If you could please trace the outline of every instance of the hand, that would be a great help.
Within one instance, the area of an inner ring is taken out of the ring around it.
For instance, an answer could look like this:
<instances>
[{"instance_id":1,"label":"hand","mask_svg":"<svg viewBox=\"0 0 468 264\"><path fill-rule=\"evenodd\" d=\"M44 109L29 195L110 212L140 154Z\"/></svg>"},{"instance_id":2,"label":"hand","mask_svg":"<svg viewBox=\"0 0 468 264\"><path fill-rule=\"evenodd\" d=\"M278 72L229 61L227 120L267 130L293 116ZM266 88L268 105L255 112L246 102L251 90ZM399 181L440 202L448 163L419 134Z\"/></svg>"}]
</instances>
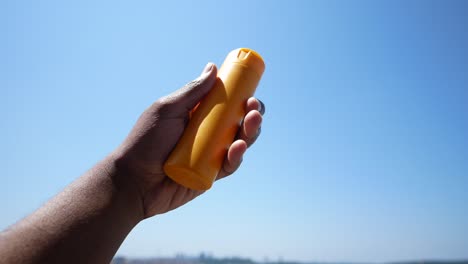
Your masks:
<instances>
[{"instance_id":1,"label":"hand","mask_svg":"<svg viewBox=\"0 0 468 264\"><path fill-rule=\"evenodd\" d=\"M195 191L178 184L168 177L163 170L163 164L181 136L189 119L189 113L212 87L217 77L217 70L214 64L209 63L199 77L173 93L158 100L143 113L122 145L116 152L117 162L117 169L123 178L122 182L133 184L136 187L142 203L142 217L146 218L172 210L188 202L204 192ZM217 180L225 177L235 172L242 162L242 157L248 147L254 143L260 132L260 127L265 107L260 101L254 98L249 98L246 103L246 114L238 132L237 137L228 150L221 170L217 176Z\"/></svg>"},{"instance_id":2,"label":"hand","mask_svg":"<svg viewBox=\"0 0 468 264\"><path fill-rule=\"evenodd\" d=\"M201 76L172 94L158 100L142 114L135 126L121 146L29 216L0 234L0 258L8 263L109 263L122 242L131 230L143 219L174 209L199 196L202 192L188 189L174 182L163 173L163 164L183 133L189 118L189 113L211 88L216 80L216 66L208 64ZM240 166L244 152L255 140L259 133L264 109L263 104L254 98L249 98L246 103L246 115L235 140L227 151L223 167L217 176L218 180L231 174Z\"/></svg>"}]
</instances>

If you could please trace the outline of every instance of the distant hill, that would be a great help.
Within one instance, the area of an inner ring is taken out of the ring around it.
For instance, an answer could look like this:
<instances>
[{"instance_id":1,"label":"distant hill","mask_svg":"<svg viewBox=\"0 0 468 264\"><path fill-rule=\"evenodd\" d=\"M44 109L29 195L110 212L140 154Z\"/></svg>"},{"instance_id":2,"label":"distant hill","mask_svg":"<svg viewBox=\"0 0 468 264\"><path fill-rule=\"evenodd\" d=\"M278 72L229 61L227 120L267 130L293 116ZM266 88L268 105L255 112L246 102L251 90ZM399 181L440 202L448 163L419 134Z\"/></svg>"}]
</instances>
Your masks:
<instances>
[{"instance_id":1,"label":"distant hill","mask_svg":"<svg viewBox=\"0 0 468 264\"><path fill-rule=\"evenodd\" d=\"M185 257L183 256L171 258L140 258L142 259L134 258L116 257L112 260L111 264L371 264L373 263L339 262L334 263L330 262L301 262L287 261L265 262L257 262L247 258L234 257L232 258L217 258L209 256L203 254L198 257ZM454 261L426 260L421 260L419 261L391 262L385 263L379 263L382 264L468 264L468 260Z\"/></svg>"}]
</instances>

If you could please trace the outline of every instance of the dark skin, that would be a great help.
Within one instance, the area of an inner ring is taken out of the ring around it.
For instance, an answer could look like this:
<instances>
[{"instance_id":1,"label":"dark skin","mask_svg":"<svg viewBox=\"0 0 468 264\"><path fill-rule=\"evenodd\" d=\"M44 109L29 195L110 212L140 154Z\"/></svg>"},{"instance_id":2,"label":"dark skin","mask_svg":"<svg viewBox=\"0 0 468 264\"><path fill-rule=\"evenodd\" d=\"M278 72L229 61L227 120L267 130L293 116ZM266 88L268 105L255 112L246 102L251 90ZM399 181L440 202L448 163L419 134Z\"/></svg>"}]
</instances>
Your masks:
<instances>
[{"instance_id":1,"label":"dark skin","mask_svg":"<svg viewBox=\"0 0 468 264\"><path fill-rule=\"evenodd\" d=\"M80 177L35 212L0 234L0 260L6 263L109 263L128 233L142 220L180 207L203 193L186 188L174 182L164 174L162 167L164 162L184 131L191 110L211 88L216 79L216 66L208 63L200 77L173 93L158 100L145 110L126 139L119 147L86 173ZM241 165L243 155L249 146L254 143L259 134L264 108L262 103L254 98L249 98L245 104L246 114L236 139L228 149L223 166L217 177L218 180L230 175Z\"/></svg>"}]
</instances>

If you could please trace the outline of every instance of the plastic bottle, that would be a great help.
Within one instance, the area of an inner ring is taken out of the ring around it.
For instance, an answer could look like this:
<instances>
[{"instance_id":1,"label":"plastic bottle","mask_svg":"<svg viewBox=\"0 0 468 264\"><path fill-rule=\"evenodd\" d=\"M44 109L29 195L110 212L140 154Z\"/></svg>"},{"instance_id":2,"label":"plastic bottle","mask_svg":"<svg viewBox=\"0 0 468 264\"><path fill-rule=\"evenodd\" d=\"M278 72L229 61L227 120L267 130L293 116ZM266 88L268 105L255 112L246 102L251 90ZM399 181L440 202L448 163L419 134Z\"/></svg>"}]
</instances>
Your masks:
<instances>
[{"instance_id":1,"label":"plastic bottle","mask_svg":"<svg viewBox=\"0 0 468 264\"><path fill-rule=\"evenodd\" d=\"M218 78L210 91L199 104L193 113L184 133L171 153L164 166L165 173L176 182L188 188L196 190L206 190L211 187L220 170L229 147L232 143L245 113L246 100L253 95L265 68L263 60L257 52L246 48L240 48L230 52L226 58L218 72Z\"/></svg>"}]
</instances>

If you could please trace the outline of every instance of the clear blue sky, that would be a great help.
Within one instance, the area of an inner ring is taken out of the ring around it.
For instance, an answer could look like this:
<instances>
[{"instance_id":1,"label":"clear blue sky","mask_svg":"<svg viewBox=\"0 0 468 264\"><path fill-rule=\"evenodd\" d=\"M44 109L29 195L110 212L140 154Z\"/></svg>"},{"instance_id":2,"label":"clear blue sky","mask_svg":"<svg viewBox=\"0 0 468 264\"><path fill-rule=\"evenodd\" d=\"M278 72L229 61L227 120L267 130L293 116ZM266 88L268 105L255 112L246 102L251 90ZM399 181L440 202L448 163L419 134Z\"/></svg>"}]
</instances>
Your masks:
<instances>
[{"instance_id":1,"label":"clear blue sky","mask_svg":"<svg viewBox=\"0 0 468 264\"><path fill-rule=\"evenodd\" d=\"M129 236L119 251L120 256L172 256L179 252L194 254L204 251L219 256L238 255L258 259L349 261L388 261L412 259L447 259L468 258L468 30L467 2L461 1L303 1L94 1L1 1L0 6L0 110L2 117L0 133L0 229L4 228L31 212L115 148L124 138L142 111L156 99L178 88L198 75L208 61L220 64L230 50L245 46L257 50L266 60L267 69L256 94L267 106L261 138L245 157L243 166L236 175L218 184L202 197L178 210L143 222Z\"/></svg>"}]
</instances>

